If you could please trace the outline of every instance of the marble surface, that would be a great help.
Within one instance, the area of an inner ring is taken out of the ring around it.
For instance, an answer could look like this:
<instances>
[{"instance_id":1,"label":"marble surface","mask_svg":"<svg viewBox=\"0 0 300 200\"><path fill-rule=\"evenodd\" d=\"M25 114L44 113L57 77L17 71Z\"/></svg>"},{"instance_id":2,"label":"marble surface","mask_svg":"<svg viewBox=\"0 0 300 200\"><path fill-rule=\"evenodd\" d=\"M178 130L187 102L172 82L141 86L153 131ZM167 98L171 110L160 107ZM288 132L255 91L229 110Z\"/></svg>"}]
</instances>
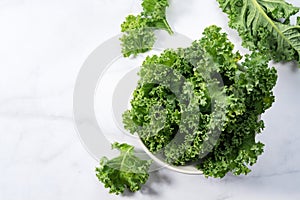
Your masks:
<instances>
[{"instance_id":1,"label":"marble surface","mask_svg":"<svg viewBox=\"0 0 300 200\"><path fill-rule=\"evenodd\" d=\"M300 71L289 64L285 66L277 65L279 80L275 89L276 103L263 117L266 123L266 130L257 138L266 144L265 153L261 156L249 175L236 177L229 175L221 180L180 174L164 169L151 174L151 178L141 192L117 197L109 194L105 188L97 180L93 171L97 163L86 151L81 144L75 129L72 113L72 98L75 81L82 64L91 52L104 41L119 33L119 25L128 13L139 11L140 0L0 0L0 141L0 199L6 200L67 199L77 200L84 199L94 200L99 199L161 199L168 200L175 199L236 200L265 199L280 200L284 199L295 200L300 199L300 137L299 130L300 96L299 92L300 78ZM171 0L168 16L170 23L174 30L193 39L199 38L204 27L211 24L222 26L229 34L234 42L239 43L236 33L226 26L227 17L219 10L217 3L211 0ZM299 6L299 0L289 0Z\"/></svg>"}]
</instances>

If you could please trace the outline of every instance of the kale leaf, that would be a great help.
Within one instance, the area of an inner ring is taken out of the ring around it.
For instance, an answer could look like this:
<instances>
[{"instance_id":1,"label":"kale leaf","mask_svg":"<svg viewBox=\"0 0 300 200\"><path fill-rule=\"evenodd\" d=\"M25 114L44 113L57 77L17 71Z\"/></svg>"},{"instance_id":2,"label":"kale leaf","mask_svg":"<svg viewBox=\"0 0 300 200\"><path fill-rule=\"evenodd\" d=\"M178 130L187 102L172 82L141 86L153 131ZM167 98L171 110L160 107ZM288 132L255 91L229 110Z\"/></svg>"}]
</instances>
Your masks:
<instances>
[{"instance_id":1,"label":"kale leaf","mask_svg":"<svg viewBox=\"0 0 300 200\"><path fill-rule=\"evenodd\" d=\"M151 50L156 40L155 36L154 31L159 29L166 30L170 34L174 34L166 19L166 9L169 5L168 0L143 0L142 4L143 10L140 14L136 16L132 15L127 16L125 21L121 25L121 30L124 34L120 39L122 43L122 52L124 57L128 57L132 55L136 56L137 54L146 52Z\"/></svg>"},{"instance_id":2,"label":"kale leaf","mask_svg":"<svg viewBox=\"0 0 300 200\"><path fill-rule=\"evenodd\" d=\"M110 160L105 157L101 158L100 162L100 166L96 168L96 175L101 182L103 183L106 188L110 188L110 193L114 193L118 195L119 194L124 192L126 188L133 192L138 191L144 183L145 184L149 176L148 170L153 160L142 160L134 155L134 147L128 144L124 144L114 143L111 147L120 151L120 155L117 157Z\"/></svg>"},{"instance_id":3,"label":"kale leaf","mask_svg":"<svg viewBox=\"0 0 300 200\"><path fill-rule=\"evenodd\" d=\"M230 27L237 30L243 41L241 45L254 51L258 50L267 55L269 59L272 59L277 62L282 61L292 61L294 60L300 63L300 26L299 21L300 21L299 17L297 25L291 25L290 20L291 16L295 15L300 9L282 0L217 0L222 10L228 14Z\"/></svg>"},{"instance_id":4,"label":"kale leaf","mask_svg":"<svg viewBox=\"0 0 300 200\"><path fill-rule=\"evenodd\" d=\"M277 77L276 69L268 67L268 57L255 51L250 55L246 55L244 61L241 62L242 56L237 52L233 52L234 46L227 38L226 34L221 32L221 28L214 26L206 28L201 39L195 42L188 48L174 50L170 49L166 50L160 55L148 56L143 63L139 72L140 79L131 99L131 109L126 111L123 115L124 127L132 133L138 133L143 142L151 152L163 154L167 163L175 165L185 165L193 162L206 176L223 177L229 172L236 174L246 174L250 171L249 166L255 163L258 157L263 151L263 144L255 140L256 135L265 127L259 116L264 113L266 109L270 108L275 99L272 90L276 83Z\"/></svg>"}]
</instances>

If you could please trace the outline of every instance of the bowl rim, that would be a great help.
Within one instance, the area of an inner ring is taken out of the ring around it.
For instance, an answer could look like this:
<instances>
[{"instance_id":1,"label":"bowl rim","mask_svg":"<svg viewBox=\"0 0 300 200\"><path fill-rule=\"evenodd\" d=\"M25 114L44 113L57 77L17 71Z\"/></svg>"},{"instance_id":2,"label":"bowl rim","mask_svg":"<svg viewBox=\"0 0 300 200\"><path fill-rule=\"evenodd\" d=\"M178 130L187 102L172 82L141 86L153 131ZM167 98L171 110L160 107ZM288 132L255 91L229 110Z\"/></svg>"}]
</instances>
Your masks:
<instances>
[{"instance_id":1,"label":"bowl rim","mask_svg":"<svg viewBox=\"0 0 300 200\"><path fill-rule=\"evenodd\" d=\"M163 161L157 157L152 153L149 150L145 145L139 136L138 139L140 143L142 148L149 157L155 161L153 162L155 162L163 167L164 167L173 171L184 174L193 175L203 175L203 173L202 171L195 168L194 169L194 170L189 169L188 167L191 167L191 165L181 166L177 166L171 165Z\"/></svg>"}]
</instances>

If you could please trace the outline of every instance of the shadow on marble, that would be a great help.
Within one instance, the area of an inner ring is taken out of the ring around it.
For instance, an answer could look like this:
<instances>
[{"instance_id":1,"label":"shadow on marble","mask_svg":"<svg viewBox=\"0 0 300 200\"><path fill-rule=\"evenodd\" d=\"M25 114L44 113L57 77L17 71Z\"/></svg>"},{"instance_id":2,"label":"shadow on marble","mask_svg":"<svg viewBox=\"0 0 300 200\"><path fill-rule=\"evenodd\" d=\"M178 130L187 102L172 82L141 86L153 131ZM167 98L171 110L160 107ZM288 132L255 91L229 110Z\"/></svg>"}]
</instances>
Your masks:
<instances>
[{"instance_id":1,"label":"shadow on marble","mask_svg":"<svg viewBox=\"0 0 300 200\"><path fill-rule=\"evenodd\" d=\"M152 196L157 196L159 195L157 191L154 188L155 185L164 185L162 184L171 185L172 183L172 181L170 177L165 174L161 171L154 171L156 172L151 172L148 182L144 186L141 191L142 194Z\"/></svg>"},{"instance_id":2,"label":"shadow on marble","mask_svg":"<svg viewBox=\"0 0 300 200\"><path fill-rule=\"evenodd\" d=\"M159 195L159 191L158 193L156 189L158 185L160 188L160 186L165 184L167 185L171 185L172 183L172 182L171 178L162 172L160 171L154 171L156 172L151 172L148 180L146 184L141 187L140 193L147 196L153 196L158 197ZM121 195L124 197L131 197L135 196L136 193L131 192L127 190Z\"/></svg>"}]
</instances>

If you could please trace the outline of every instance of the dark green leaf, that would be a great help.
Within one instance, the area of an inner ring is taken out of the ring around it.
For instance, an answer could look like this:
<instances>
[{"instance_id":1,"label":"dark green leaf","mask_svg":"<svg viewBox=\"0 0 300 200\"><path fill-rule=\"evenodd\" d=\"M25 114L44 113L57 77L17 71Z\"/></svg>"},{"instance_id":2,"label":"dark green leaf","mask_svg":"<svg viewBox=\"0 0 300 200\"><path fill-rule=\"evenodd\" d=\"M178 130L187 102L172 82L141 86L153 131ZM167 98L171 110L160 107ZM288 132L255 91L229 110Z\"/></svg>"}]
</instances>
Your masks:
<instances>
[{"instance_id":1,"label":"dark green leaf","mask_svg":"<svg viewBox=\"0 0 300 200\"><path fill-rule=\"evenodd\" d=\"M143 8L143 12L136 16L132 15L127 16L125 21L121 24L121 30L124 34L121 39L122 43L122 52L125 57L132 55L136 55L140 53L143 53L152 49L156 39L154 33L155 30L166 30L170 34L174 33L173 32L166 19L166 9L169 5L168 0L143 0L142 6Z\"/></svg>"}]
</instances>

